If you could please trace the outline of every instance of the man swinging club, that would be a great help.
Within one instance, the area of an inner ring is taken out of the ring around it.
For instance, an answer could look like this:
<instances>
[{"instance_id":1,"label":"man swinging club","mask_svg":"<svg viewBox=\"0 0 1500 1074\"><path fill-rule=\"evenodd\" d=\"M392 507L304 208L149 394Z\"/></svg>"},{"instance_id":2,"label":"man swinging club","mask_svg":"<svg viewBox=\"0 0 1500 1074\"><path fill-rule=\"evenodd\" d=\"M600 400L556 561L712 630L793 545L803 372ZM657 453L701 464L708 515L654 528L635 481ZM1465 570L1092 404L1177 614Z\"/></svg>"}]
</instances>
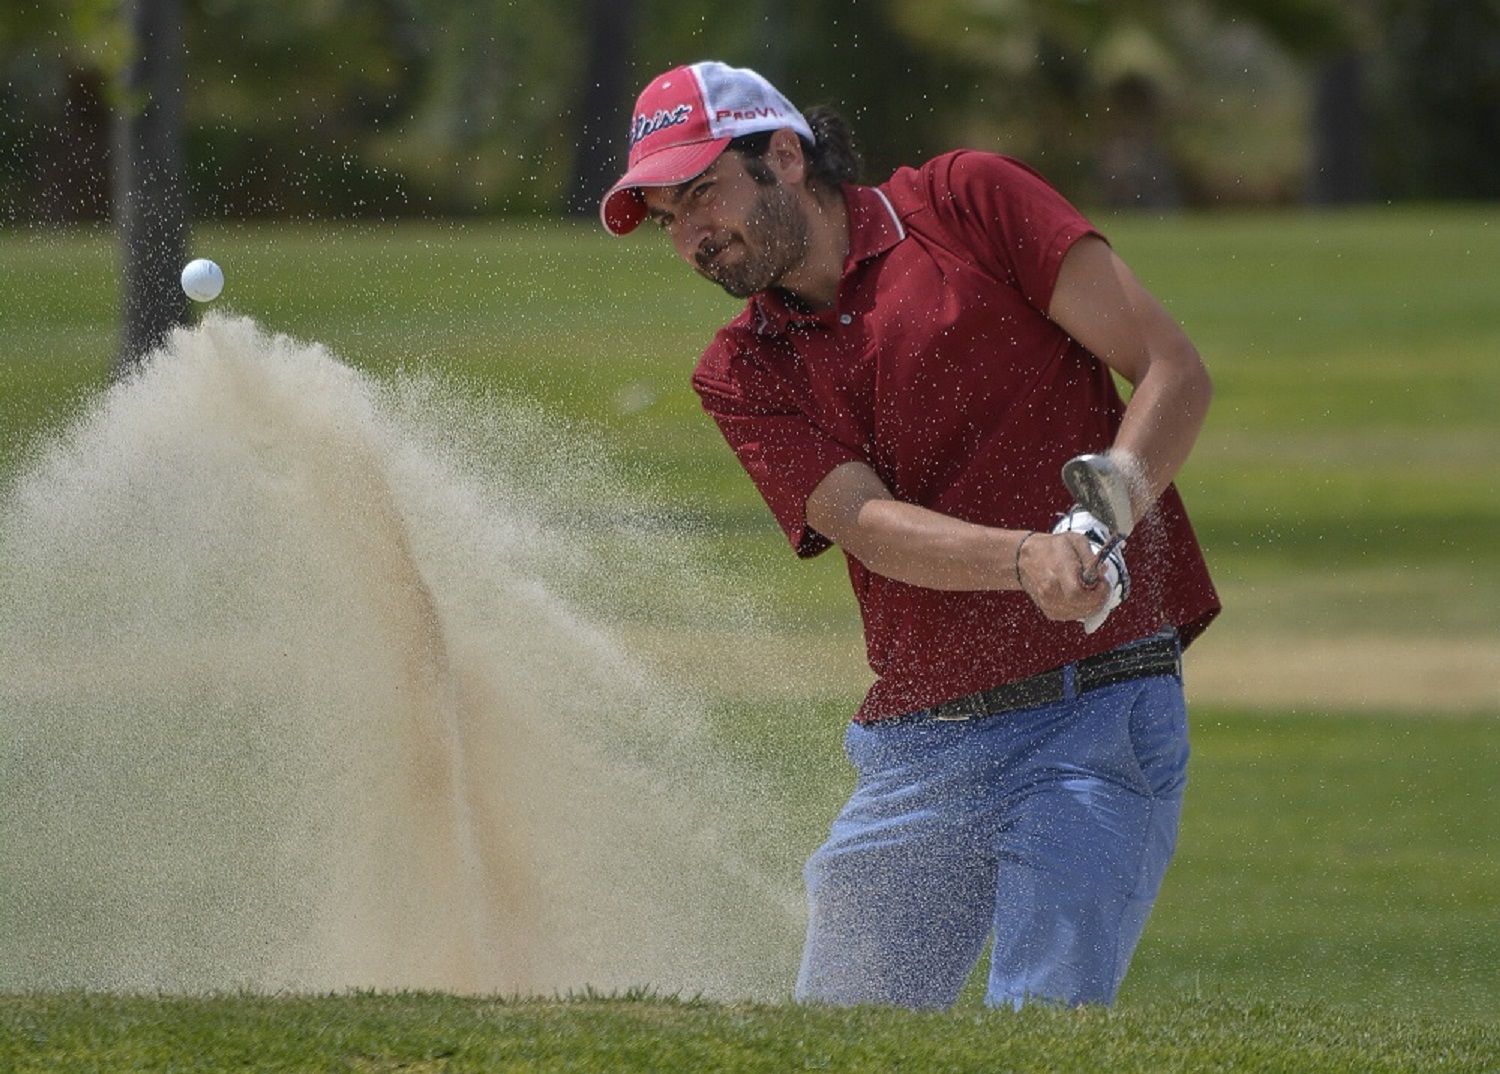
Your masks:
<instances>
[{"instance_id":1,"label":"man swinging club","mask_svg":"<svg viewBox=\"0 0 1500 1074\"><path fill-rule=\"evenodd\" d=\"M690 267L748 304L709 344L692 384L801 557L840 546L861 611L874 681L844 740L858 778L853 794L806 867L810 920L796 994L804 1002L950 1006L990 939L989 1004L1113 1002L1175 846L1189 748L1179 655L1219 611L1218 599L1173 480L1188 456L1208 409L1212 384L1194 346L1090 223L1034 172L1012 159L967 150L948 153L872 186L860 185L847 124L826 108L801 112L754 71L701 62L659 75L638 98L626 173L602 200L601 219L615 235L654 221ZM1126 479L1130 554L1106 523L1076 504L1058 475L1079 455ZM1114 373L1133 385L1127 405L1115 388Z\"/></svg>"}]
</instances>

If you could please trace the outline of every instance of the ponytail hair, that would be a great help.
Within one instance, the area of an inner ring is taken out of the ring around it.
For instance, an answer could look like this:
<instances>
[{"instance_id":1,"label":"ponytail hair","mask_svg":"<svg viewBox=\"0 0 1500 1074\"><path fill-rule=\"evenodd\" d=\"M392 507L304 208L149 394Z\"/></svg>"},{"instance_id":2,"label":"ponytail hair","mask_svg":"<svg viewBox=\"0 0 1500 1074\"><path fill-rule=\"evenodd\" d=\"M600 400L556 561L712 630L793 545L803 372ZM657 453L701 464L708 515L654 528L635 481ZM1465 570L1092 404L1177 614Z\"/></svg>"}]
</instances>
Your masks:
<instances>
[{"instance_id":1,"label":"ponytail hair","mask_svg":"<svg viewBox=\"0 0 1500 1074\"><path fill-rule=\"evenodd\" d=\"M804 114L815 136L815 141L808 156L810 173L815 185L823 185L835 189L842 184L858 182L862 169L862 162L854 145L851 127L839 113L828 107L819 105L809 108Z\"/></svg>"}]
</instances>

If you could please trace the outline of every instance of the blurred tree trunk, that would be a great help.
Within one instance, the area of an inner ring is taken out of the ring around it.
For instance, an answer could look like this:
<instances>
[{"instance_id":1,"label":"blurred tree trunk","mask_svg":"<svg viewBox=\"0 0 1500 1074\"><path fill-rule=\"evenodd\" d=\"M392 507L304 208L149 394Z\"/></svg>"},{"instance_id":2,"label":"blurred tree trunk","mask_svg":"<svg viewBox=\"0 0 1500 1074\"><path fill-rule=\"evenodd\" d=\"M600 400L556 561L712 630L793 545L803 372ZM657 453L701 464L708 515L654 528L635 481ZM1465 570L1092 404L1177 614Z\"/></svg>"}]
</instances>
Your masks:
<instances>
[{"instance_id":1,"label":"blurred tree trunk","mask_svg":"<svg viewBox=\"0 0 1500 1074\"><path fill-rule=\"evenodd\" d=\"M1166 143L1160 91L1155 83L1144 75L1132 74L1119 79L1105 89L1108 108L1099 138L1097 177L1101 200L1110 207L1143 208L1163 210L1180 208L1182 202L1175 164Z\"/></svg>"},{"instance_id":2,"label":"blurred tree trunk","mask_svg":"<svg viewBox=\"0 0 1500 1074\"><path fill-rule=\"evenodd\" d=\"M586 0L583 24L586 33L584 83L577 118L572 172L564 204L569 215L587 216L598 211L599 199L624 169L625 138L629 125L628 113L634 88L628 84L636 25L636 0Z\"/></svg>"},{"instance_id":3,"label":"blurred tree trunk","mask_svg":"<svg viewBox=\"0 0 1500 1074\"><path fill-rule=\"evenodd\" d=\"M1367 60L1360 52L1349 50L1324 60L1317 73L1314 98L1312 160L1308 188L1309 201L1317 205L1355 204L1367 201L1373 196L1371 123L1369 118L1364 75Z\"/></svg>"},{"instance_id":4,"label":"blurred tree trunk","mask_svg":"<svg viewBox=\"0 0 1500 1074\"><path fill-rule=\"evenodd\" d=\"M44 138L51 148L42 164L34 211L35 218L50 223L105 222L110 216L109 156L107 148L111 118L105 76L96 68L73 66L63 76L60 96L54 99L52 110L46 121Z\"/></svg>"},{"instance_id":5,"label":"blurred tree trunk","mask_svg":"<svg viewBox=\"0 0 1500 1074\"><path fill-rule=\"evenodd\" d=\"M179 275L185 256L187 233L183 139L183 44L180 0L123 0L121 11L132 48L122 70L114 133L114 212L122 249L124 312L122 338L115 366L116 377L130 373L163 340L171 329L187 321L187 300L180 287Z\"/></svg>"},{"instance_id":6,"label":"blurred tree trunk","mask_svg":"<svg viewBox=\"0 0 1500 1074\"><path fill-rule=\"evenodd\" d=\"M1388 83L1382 86L1381 177L1399 197L1493 199L1500 197L1500 5L1493 0L1430 0L1424 3L1388 4L1390 17L1382 28Z\"/></svg>"}]
</instances>

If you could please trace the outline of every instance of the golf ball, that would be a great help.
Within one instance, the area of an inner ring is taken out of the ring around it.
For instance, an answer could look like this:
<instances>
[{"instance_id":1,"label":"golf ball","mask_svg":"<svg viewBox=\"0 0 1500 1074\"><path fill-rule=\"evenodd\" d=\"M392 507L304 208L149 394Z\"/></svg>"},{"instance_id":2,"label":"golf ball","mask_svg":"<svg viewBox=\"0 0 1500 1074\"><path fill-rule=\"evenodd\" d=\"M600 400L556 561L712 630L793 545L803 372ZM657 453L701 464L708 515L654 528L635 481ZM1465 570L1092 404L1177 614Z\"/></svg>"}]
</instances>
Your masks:
<instances>
[{"instance_id":1,"label":"golf ball","mask_svg":"<svg viewBox=\"0 0 1500 1074\"><path fill-rule=\"evenodd\" d=\"M188 297L199 302L211 301L219 295L224 285L224 276L220 267L211 259L201 258L189 262L183 270L181 277L181 287Z\"/></svg>"}]
</instances>

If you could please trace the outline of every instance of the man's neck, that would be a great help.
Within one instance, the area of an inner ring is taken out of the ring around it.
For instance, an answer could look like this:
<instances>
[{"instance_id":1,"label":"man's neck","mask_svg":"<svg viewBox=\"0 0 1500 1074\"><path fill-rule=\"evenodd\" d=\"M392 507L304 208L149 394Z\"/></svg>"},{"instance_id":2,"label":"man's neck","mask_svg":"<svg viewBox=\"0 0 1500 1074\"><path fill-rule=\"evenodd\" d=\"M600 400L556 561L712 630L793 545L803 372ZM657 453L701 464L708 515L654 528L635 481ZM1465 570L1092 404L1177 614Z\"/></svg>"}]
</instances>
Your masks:
<instances>
[{"instance_id":1,"label":"man's neck","mask_svg":"<svg viewBox=\"0 0 1500 1074\"><path fill-rule=\"evenodd\" d=\"M814 195L808 214L809 228L809 247L807 256L798 270L782 282L781 287L797 304L813 312L829 308L835 303L849 248L849 213L842 190L826 195Z\"/></svg>"}]
</instances>

